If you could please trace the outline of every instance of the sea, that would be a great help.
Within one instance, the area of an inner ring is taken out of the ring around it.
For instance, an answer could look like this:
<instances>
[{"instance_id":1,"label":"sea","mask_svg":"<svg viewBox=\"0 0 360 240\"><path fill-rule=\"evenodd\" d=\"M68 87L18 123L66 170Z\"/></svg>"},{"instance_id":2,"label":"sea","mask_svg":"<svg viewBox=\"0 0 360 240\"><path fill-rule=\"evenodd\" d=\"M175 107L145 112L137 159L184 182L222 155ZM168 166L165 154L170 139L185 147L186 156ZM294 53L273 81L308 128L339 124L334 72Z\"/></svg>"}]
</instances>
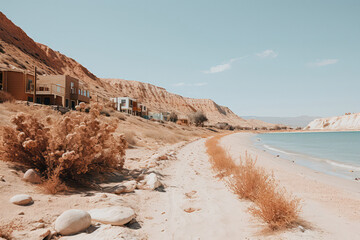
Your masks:
<instances>
[{"instance_id":1,"label":"sea","mask_svg":"<svg viewBox=\"0 0 360 240\"><path fill-rule=\"evenodd\" d=\"M272 133L256 134L253 138L256 147L288 160L320 172L348 179L360 178L360 131L347 131L345 132L298 132Z\"/></svg>"}]
</instances>

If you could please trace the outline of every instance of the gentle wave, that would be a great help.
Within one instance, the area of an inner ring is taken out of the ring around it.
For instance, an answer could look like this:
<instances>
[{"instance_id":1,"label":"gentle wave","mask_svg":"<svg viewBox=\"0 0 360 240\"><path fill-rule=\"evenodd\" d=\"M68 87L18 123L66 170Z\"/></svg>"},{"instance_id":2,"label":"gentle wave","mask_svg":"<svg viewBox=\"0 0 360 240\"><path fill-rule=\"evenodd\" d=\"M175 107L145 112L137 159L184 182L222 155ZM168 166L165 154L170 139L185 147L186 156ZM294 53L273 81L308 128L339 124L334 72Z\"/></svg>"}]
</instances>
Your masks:
<instances>
[{"instance_id":1,"label":"gentle wave","mask_svg":"<svg viewBox=\"0 0 360 240\"><path fill-rule=\"evenodd\" d=\"M276 152L282 153L288 155L296 155L305 158L321 162L324 162L334 166L350 170L356 171L360 171L360 167L358 167L351 165L346 164L337 162L332 160L319 158L303 154L297 154L289 152L284 151L274 147L264 144L263 147L269 150Z\"/></svg>"},{"instance_id":2,"label":"gentle wave","mask_svg":"<svg viewBox=\"0 0 360 240\"><path fill-rule=\"evenodd\" d=\"M354 166L341 163L340 163L330 160L326 159L328 160L324 160L328 163L334 166L343 168L352 170L356 171L360 171L360 167L356 167Z\"/></svg>"},{"instance_id":3,"label":"gentle wave","mask_svg":"<svg viewBox=\"0 0 360 240\"><path fill-rule=\"evenodd\" d=\"M268 145L264 144L263 146L269 150L282 153L291 155L292 153L281 150L273 147L271 147Z\"/></svg>"}]
</instances>

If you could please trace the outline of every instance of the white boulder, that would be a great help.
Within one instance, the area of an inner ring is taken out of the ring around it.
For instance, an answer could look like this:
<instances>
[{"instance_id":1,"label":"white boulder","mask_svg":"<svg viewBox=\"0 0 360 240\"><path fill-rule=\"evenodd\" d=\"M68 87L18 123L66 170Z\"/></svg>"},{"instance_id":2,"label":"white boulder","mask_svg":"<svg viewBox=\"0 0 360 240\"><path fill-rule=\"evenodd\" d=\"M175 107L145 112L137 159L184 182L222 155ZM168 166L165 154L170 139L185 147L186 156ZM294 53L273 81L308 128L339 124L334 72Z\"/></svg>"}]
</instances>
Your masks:
<instances>
[{"instance_id":1,"label":"white boulder","mask_svg":"<svg viewBox=\"0 0 360 240\"><path fill-rule=\"evenodd\" d=\"M10 200L11 203L18 205L26 205L32 202L33 200L31 196L24 194L20 194L13 196Z\"/></svg>"},{"instance_id":2,"label":"white boulder","mask_svg":"<svg viewBox=\"0 0 360 240\"><path fill-rule=\"evenodd\" d=\"M41 178L39 174L34 170L32 169L28 169L25 173L23 177L24 180L31 183L41 183Z\"/></svg>"},{"instance_id":3,"label":"white boulder","mask_svg":"<svg viewBox=\"0 0 360 240\"><path fill-rule=\"evenodd\" d=\"M149 175L145 176L143 180L138 183L137 188L141 189L152 190L153 190L161 186L162 184L159 180L156 174L154 173L150 173Z\"/></svg>"},{"instance_id":4,"label":"white boulder","mask_svg":"<svg viewBox=\"0 0 360 240\"><path fill-rule=\"evenodd\" d=\"M82 231L88 228L91 224L91 217L89 213L85 211L76 209L71 209L64 212L56 219L55 224L55 230L62 235L71 235Z\"/></svg>"},{"instance_id":5,"label":"white boulder","mask_svg":"<svg viewBox=\"0 0 360 240\"><path fill-rule=\"evenodd\" d=\"M123 225L131 221L135 216L135 213L132 208L119 206L115 206L113 207L104 208L98 209L94 209L87 212L91 215L92 222L93 221L118 226Z\"/></svg>"}]
</instances>

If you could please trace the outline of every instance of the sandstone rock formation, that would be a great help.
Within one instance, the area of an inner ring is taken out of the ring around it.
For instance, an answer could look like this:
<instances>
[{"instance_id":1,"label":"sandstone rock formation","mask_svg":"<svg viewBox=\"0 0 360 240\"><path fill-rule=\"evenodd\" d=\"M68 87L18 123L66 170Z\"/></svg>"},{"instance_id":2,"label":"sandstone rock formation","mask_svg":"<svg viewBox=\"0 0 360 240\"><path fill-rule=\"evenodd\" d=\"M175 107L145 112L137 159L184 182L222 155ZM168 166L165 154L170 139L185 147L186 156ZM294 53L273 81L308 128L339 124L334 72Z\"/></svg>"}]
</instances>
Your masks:
<instances>
[{"instance_id":1,"label":"sandstone rock formation","mask_svg":"<svg viewBox=\"0 0 360 240\"><path fill-rule=\"evenodd\" d=\"M316 119L309 123L307 127L304 129L311 130L360 130L360 113L354 113L356 114L351 114L340 116L335 117L323 118Z\"/></svg>"}]
</instances>

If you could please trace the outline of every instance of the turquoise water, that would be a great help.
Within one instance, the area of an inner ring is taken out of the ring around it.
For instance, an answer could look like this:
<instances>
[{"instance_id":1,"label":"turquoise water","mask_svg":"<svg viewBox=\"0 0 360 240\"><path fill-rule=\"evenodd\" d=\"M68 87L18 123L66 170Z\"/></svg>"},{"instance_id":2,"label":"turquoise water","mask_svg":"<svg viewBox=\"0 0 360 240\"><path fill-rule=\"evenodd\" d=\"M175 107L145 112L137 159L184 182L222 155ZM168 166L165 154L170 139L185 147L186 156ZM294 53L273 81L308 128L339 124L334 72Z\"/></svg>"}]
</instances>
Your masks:
<instances>
[{"instance_id":1,"label":"turquoise water","mask_svg":"<svg viewBox=\"0 0 360 240\"><path fill-rule=\"evenodd\" d=\"M329 174L351 179L356 177L360 177L360 132L350 131L348 132L318 132L296 133L271 133L259 134L254 137L255 145L271 153L295 162L298 164Z\"/></svg>"}]
</instances>

